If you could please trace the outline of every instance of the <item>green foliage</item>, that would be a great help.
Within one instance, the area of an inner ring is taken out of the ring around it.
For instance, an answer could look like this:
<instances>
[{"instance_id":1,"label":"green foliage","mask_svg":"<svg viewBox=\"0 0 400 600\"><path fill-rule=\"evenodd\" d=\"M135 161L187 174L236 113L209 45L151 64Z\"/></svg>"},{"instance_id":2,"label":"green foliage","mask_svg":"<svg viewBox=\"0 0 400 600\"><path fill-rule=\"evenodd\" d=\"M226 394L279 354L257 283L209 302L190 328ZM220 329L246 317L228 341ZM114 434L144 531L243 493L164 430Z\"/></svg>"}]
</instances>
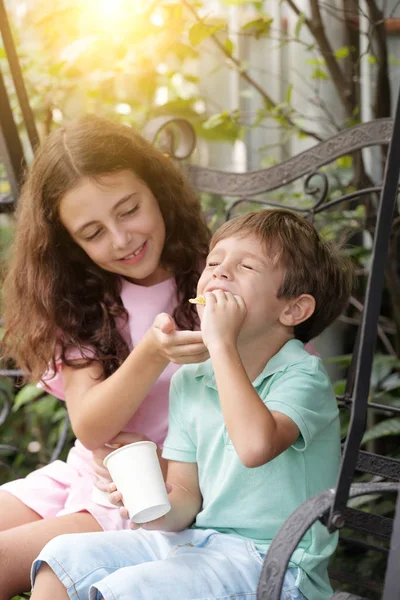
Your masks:
<instances>
[{"instance_id":1,"label":"green foliage","mask_svg":"<svg viewBox=\"0 0 400 600\"><path fill-rule=\"evenodd\" d=\"M249 22L242 26L241 30L245 32L249 32L254 35L254 38L258 40L258 39L269 34L273 20L273 19L267 16L263 16L253 20L249 21Z\"/></svg>"},{"instance_id":2,"label":"green foliage","mask_svg":"<svg viewBox=\"0 0 400 600\"><path fill-rule=\"evenodd\" d=\"M208 25L203 22L195 23L191 28L189 32L189 39L192 45L195 46L199 45L202 41L224 28L224 25L213 25L215 26Z\"/></svg>"},{"instance_id":3,"label":"green foliage","mask_svg":"<svg viewBox=\"0 0 400 600\"><path fill-rule=\"evenodd\" d=\"M33 385L27 385L18 390L15 389L10 378L0 377L0 410L4 408L5 397L12 402L12 412L1 427L2 434L0 450L0 484L13 479L17 476L24 476L40 465L46 464L49 460L64 426L64 420L66 416L66 409L65 404ZM66 447L60 457L65 459L67 450L74 438L72 431L69 431Z\"/></svg>"}]
</instances>

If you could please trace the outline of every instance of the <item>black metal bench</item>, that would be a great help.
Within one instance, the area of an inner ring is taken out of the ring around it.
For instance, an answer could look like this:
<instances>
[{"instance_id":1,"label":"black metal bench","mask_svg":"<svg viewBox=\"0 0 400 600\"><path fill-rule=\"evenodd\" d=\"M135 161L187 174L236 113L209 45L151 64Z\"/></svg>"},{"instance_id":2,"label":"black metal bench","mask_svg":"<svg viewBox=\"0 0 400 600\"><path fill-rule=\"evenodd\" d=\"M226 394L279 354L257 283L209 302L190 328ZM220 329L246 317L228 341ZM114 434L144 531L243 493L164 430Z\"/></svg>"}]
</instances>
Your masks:
<instances>
[{"instance_id":1,"label":"black metal bench","mask_svg":"<svg viewBox=\"0 0 400 600\"><path fill-rule=\"evenodd\" d=\"M393 528L393 519L364 510L347 507L348 499L361 495L396 492L400 474L400 460L360 450L360 446L368 410L399 415L400 408L376 403L368 403L369 384L377 331L381 343L391 350L389 340L379 319L384 273L394 208L398 190L400 146L400 120L398 106L395 121L385 119L363 124L344 131L285 162L270 168L247 173L227 173L184 163L182 167L198 192L229 199L223 218L230 218L238 211L266 205L289 207L316 221L331 211L335 212L345 206L348 211L358 203L369 207L367 225L369 231L375 231L372 263L363 307L354 302L362 317L355 342L345 390L338 398L341 408L350 414L350 422L344 442L342 466L336 488L324 492L301 507L290 517L276 536L266 557L258 590L258 600L278 600L285 569L296 544L308 528L319 518L331 531L344 528L346 535L341 535L340 547L356 548L358 553L373 549L389 557L383 600L399 597L399 584L396 576L399 554L397 546L400 538L400 509ZM322 168L342 156L352 154L360 164L360 150L374 146L389 146L383 183L372 183L364 173L359 189L330 198L329 175ZM0 198L0 213L14 208L23 160L22 148L0 73L0 134L3 160L11 186L12 193ZM148 138L157 143L178 162L190 156L196 144L194 129L183 119L163 117L149 123L144 133ZM370 600L381 597L383 583L376 582L373 575L354 582L352 573L345 569L331 572L331 579L342 582L342 591L335 594L335 599L350 599L349 589ZM20 93L24 117L33 147L37 142L34 125L26 99L18 63L1 14L3 4L0 0L0 24L8 56ZM3 387L0 391L0 427L11 419L11 397ZM49 451L49 461L59 457L67 439L69 423L67 418L54 448ZM308 201L299 203L299 184L284 194L292 193L294 201L285 203L277 192L295 184L303 179L302 198ZM379 481L352 484L355 473L368 474ZM21 371L2 368L0 376L18 379ZM17 444L0 450L16 454L26 451ZM393 529L394 545L389 555L389 545ZM378 222L375 224L375 204L379 206ZM354 537L351 532L361 532L365 538Z\"/></svg>"},{"instance_id":2,"label":"black metal bench","mask_svg":"<svg viewBox=\"0 0 400 600\"><path fill-rule=\"evenodd\" d=\"M371 266L368 278L364 304L361 308L361 321L355 341L344 394L338 397L339 405L350 413L350 422L344 442L342 464L336 488L322 493L299 508L286 522L272 543L264 565L257 595L258 600L278 600L285 572L291 556L298 543L311 525L318 519L332 531L345 528L348 534L341 537L341 542L359 550L372 549L387 554L393 526L393 519L362 510L347 507L348 500L362 495L397 492L400 475L400 460L360 450L368 409L399 414L399 408L368 402L370 380L377 330L382 335L379 320L385 269L392 223L398 192L400 165L400 105L395 120L383 119L353 127L274 167L248 173L228 173L192 165L186 166L187 175L198 191L229 199L225 218L229 219L240 208L250 209L262 206L287 206L313 220L323 213L341 206L357 203L376 202L378 206L376 222L371 225L375 232ZM319 169L340 157L354 153L371 146L390 144L383 182L373 185L366 176L364 186L329 201L329 184L327 175ZM178 160L189 156L195 146L195 135L185 120L161 117L148 124L144 132L148 138L158 142L162 149ZM304 177L304 197L314 197L307 203L282 203L270 194ZM380 588L373 576L357 582L351 572L332 570L331 578L353 586L360 594L368 590L380 598ZM370 474L380 481L352 484L354 472ZM395 599L392 581L387 577L385 598ZM337 592L334 597L338 600L357 597L345 592ZM349 530L365 534L364 540L349 537ZM386 541L383 545L375 540Z\"/></svg>"}]
</instances>

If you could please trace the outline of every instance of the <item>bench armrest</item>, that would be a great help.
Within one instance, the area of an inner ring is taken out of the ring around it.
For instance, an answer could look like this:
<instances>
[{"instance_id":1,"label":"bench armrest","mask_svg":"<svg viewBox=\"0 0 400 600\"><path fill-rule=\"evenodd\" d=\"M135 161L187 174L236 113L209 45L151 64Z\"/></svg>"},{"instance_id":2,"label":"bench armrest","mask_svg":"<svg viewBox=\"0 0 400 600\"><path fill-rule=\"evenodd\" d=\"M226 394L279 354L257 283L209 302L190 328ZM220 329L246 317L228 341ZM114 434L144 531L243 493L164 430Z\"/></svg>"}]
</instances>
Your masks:
<instances>
[{"instance_id":1,"label":"bench armrest","mask_svg":"<svg viewBox=\"0 0 400 600\"><path fill-rule=\"evenodd\" d=\"M274 538L269 548L264 561L257 590L257 600L280 600L281 591L285 574L291 557L298 544L310 527L317 521L327 515L333 503L335 496L335 489L332 488L320 493L299 506L285 522ZM382 482L377 483L353 484L350 490L350 497L353 497L381 492L398 492L398 483L390 483ZM354 600L350 595L349 599Z\"/></svg>"}]
</instances>

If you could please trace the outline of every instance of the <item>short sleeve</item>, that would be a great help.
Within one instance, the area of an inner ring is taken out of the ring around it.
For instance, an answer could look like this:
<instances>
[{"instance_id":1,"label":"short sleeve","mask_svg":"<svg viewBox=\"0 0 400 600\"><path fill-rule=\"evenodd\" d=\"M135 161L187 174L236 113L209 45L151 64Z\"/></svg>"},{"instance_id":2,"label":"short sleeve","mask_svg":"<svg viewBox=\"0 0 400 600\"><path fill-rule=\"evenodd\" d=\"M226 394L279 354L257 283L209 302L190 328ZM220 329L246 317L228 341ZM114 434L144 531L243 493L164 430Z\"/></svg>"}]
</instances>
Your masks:
<instances>
[{"instance_id":1,"label":"short sleeve","mask_svg":"<svg viewBox=\"0 0 400 600\"><path fill-rule=\"evenodd\" d=\"M338 408L329 378L321 362L318 358L310 356L309 360L289 367L272 382L266 397L262 398L269 410L283 413L293 420L299 429L301 435L292 447L299 451L303 451L318 437L322 437L325 431L331 431L330 424L338 418Z\"/></svg>"},{"instance_id":2,"label":"short sleeve","mask_svg":"<svg viewBox=\"0 0 400 600\"><path fill-rule=\"evenodd\" d=\"M55 370L49 366L48 370L43 375L41 380L38 384L38 387L43 389L49 393L62 400L65 400L63 381L62 376L62 359L58 356L55 362ZM77 348L70 348L67 352L68 360L76 360L84 358L92 358L95 354L93 347L87 347L84 354Z\"/></svg>"},{"instance_id":3,"label":"short sleeve","mask_svg":"<svg viewBox=\"0 0 400 600\"><path fill-rule=\"evenodd\" d=\"M170 393L168 433L164 443L162 455L165 459L182 462L197 462L196 446L188 433L188 429L185 425L184 414L182 410L182 406L184 398L184 392L182 388L182 381L179 371L171 378Z\"/></svg>"}]
</instances>

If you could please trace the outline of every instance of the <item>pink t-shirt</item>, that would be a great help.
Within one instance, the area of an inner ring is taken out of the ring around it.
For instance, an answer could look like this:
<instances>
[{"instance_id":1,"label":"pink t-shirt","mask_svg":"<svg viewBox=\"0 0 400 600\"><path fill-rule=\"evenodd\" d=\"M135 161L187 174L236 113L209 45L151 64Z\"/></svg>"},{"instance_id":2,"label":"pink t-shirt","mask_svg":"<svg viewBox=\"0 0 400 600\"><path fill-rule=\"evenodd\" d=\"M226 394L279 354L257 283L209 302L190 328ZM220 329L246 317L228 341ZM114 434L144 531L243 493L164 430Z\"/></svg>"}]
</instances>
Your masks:
<instances>
[{"instance_id":1,"label":"pink t-shirt","mask_svg":"<svg viewBox=\"0 0 400 600\"><path fill-rule=\"evenodd\" d=\"M124 306L128 313L128 321L120 325L120 330L130 349L134 348L152 325L156 315L165 312L172 315L177 303L175 278L171 278L153 286L148 287L140 286L123 279L122 283L121 298ZM179 366L171 362L154 384L143 402L132 418L122 431L142 433L157 444L161 446L167 434L168 420L168 400L170 379ZM62 368L61 360L58 360L56 374L51 373L44 375L45 388L57 398L65 399L61 372ZM69 359L79 358L82 354L78 351L70 351ZM135 384L133 380L131 384L133 389ZM90 348L86 354L90 356Z\"/></svg>"},{"instance_id":2,"label":"pink t-shirt","mask_svg":"<svg viewBox=\"0 0 400 600\"><path fill-rule=\"evenodd\" d=\"M92 453L77 440L70 450L66 462L57 460L31 473L27 477L4 484L1 488L12 494L45 519L85 511L93 515L104 530L129 529L129 521L121 518L118 507L107 505L93 498L93 478ZM162 312L172 314L177 303L175 279L170 279L150 287L139 286L124 280L122 287L121 298L129 316L127 323L121 326L121 333L125 338L130 348L135 347L152 324L156 315ZM159 445L163 444L167 432L170 379L179 366L170 363L152 387L142 404L123 431L132 431L142 433ZM58 398L64 399L63 385L61 371L62 366L59 360L55 374L46 375L46 388ZM69 358L80 357L81 353L72 351ZM134 390L135 381L130 384Z\"/></svg>"}]
</instances>

